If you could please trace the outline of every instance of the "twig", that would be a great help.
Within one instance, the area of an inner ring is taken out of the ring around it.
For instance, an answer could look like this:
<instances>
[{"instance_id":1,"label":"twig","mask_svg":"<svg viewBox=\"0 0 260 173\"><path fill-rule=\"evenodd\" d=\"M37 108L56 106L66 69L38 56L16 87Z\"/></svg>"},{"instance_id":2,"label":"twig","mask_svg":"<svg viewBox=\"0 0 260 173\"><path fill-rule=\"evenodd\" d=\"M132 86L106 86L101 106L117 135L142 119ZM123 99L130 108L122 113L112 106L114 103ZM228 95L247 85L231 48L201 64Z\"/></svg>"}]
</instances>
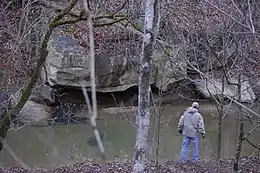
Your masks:
<instances>
[{"instance_id":1,"label":"twig","mask_svg":"<svg viewBox=\"0 0 260 173\"><path fill-rule=\"evenodd\" d=\"M250 0L246 1L248 2L248 6L249 18L251 26L252 33L255 33L255 29L253 23L252 17L252 13L251 9Z\"/></svg>"},{"instance_id":2,"label":"twig","mask_svg":"<svg viewBox=\"0 0 260 173\"><path fill-rule=\"evenodd\" d=\"M249 27L240 22L230 15L218 7L213 4L207 0L204 0L204 2L208 3L208 4L216 9L227 16L228 17L241 26L246 29L251 29Z\"/></svg>"},{"instance_id":3,"label":"twig","mask_svg":"<svg viewBox=\"0 0 260 173\"><path fill-rule=\"evenodd\" d=\"M114 23L118 23L127 19L126 17L122 18L119 19L115 20L114 20L110 22L104 23L96 23L92 26L95 27L101 27L116 24Z\"/></svg>"},{"instance_id":4,"label":"twig","mask_svg":"<svg viewBox=\"0 0 260 173\"><path fill-rule=\"evenodd\" d=\"M259 123L249 131L248 134L247 133L244 137L244 139L246 139L258 129L256 128L259 128L260 127L260 123Z\"/></svg>"},{"instance_id":5,"label":"twig","mask_svg":"<svg viewBox=\"0 0 260 173\"><path fill-rule=\"evenodd\" d=\"M232 103L233 103L233 99L232 99L229 104L227 109L222 118L223 120L225 118L229 110Z\"/></svg>"},{"instance_id":6,"label":"twig","mask_svg":"<svg viewBox=\"0 0 260 173\"><path fill-rule=\"evenodd\" d=\"M131 122L127 117L125 114L120 111L120 113L125 119L131 127L135 127L136 126L132 123ZM120 107L117 102L113 94L111 94L114 101L117 107Z\"/></svg>"},{"instance_id":7,"label":"twig","mask_svg":"<svg viewBox=\"0 0 260 173\"><path fill-rule=\"evenodd\" d=\"M234 1L235 0L231 0L232 3L241 16L245 17L244 16L244 15L240 9L238 7Z\"/></svg>"},{"instance_id":8,"label":"twig","mask_svg":"<svg viewBox=\"0 0 260 173\"><path fill-rule=\"evenodd\" d=\"M118 7L112 15L113 17L115 15L123 9L126 5L129 0L125 0L121 5L121 6Z\"/></svg>"},{"instance_id":9,"label":"twig","mask_svg":"<svg viewBox=\"0 0 260 173\"><path fill-rule=\"evenodd\" d=\"M126 19L130 17L131 16L116 14L124 8L125 4L125 2L122 7L117 10L112 14L107 15L93 16L92 17L93 22L97 20L104 19L116 19L118 22ZM41 0L42 1L38 1L37 3L46 7L52 8L58 12L61 12L63 8L60 6L54 3L50 3L49 1ZM80 16L82 13L85 14L85 10L81 10L80 13L71 11L67 13L70 17L77 18L81 18L81 20L88 20L88 16L83 15L81 16ZM95 27L99 27L99 25L101 25L103 26L107 24L94 24L93 26ZM113 22L116 23L114 20ZM108 22L111 23L113 23L112 22ZM94 25L98 25L96 26ZM120 19L117 19L118 18Z\"/></svg>"},{"instance_id":10,"label":"twig","mask_svg":"<svg viewBox=\"0 0 260 173\"><path fill-rule=\"evenodd\" d=\"M0 15L5 12L6 8L7 10L8 8L12 3L12 1L11 1L5 6L7 7L3 7L5 8L1 10Z\"/></svg>"},{"instance_id":11,"label":"twig","mask_svg":"<svg viewBox=\"0 0 260 173\"><path fill-rule=\"evenodd\" d=\"M250 141L247 139L244 140L247 141L248 145L249 144L260 151L260 146L258 146L254 144Z\"/></svg>"}]
</instances>

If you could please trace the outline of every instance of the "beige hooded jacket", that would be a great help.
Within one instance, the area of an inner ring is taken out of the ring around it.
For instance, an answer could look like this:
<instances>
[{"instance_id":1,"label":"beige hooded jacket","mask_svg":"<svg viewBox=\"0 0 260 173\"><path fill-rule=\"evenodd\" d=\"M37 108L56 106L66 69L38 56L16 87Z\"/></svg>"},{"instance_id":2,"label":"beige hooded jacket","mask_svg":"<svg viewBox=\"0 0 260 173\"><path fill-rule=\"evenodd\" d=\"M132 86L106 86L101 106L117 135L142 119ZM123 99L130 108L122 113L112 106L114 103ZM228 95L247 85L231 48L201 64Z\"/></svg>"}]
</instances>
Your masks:
<instances>
[{"instance_id":1,"label":"beige hooded jacket","mask_svg":"<svg viewBox=\"0 0 260 173\"><path fill-rule=\"evenodd\" d=\"M198 111L196 108L190 107L184 112L184 113L181 117L178 124L178 130L183 132L181 134L189 137L195 137L199 133L203 136L205 136L204 121L202 116Z\"/></svg>"}]
</instances>

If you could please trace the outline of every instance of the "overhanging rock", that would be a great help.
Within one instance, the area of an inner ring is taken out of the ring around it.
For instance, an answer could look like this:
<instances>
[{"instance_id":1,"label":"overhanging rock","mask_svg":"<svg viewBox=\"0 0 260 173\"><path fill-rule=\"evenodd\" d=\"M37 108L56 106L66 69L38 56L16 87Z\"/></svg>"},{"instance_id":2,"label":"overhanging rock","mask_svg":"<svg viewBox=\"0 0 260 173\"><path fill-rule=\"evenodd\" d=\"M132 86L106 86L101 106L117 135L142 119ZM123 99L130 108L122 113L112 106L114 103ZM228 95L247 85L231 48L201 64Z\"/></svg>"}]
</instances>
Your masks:
<instances>
[{"instance_id":1,"label":"overhanging rock","mask_svg":"<svg viewBox=\"0 0 260 173\"><path fill-rule=\"evenodd\" d=\"M84 86L90 88L90 80L89 59L87 49L83 47L72 37L55 33L51 37L48 46L48 51L49 53L46 59L46 64L47 78L48 82L51 86L60 85L64 86L81 87L82 80L84 82ZM98 92L110 92L123 91L133 86L138 85L139 75L139 58L141 50L137 50L136 53L129 51L129 53L123 55L119 54L116 55L112 54L96 55L96 84ZM184 78L186 74L186 65L182 60L182 55L179 50L172 54L176 55L174 56L162 54L163 50L155 50L153 61L151 68L151 84L153 84L159 89L163 91L168 90L171 84ZM42 78L45 79L44 69L43 71ZM172 51L176 51L173 48Z\"/></svg>"}]
</instances>

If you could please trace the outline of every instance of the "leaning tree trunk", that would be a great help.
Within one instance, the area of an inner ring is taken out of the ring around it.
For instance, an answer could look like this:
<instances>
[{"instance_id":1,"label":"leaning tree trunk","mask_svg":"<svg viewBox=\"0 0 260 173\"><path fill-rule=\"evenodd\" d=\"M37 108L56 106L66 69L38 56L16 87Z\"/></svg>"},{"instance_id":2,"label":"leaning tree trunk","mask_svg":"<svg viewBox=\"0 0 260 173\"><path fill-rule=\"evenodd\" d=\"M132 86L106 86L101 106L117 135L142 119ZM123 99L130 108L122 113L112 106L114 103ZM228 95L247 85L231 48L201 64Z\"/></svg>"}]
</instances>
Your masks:
<instances>
[{"instance_id":1,"label":"leaning tree trunk","mask_svg":"<svg viewBox=\"0 0 260 173\"><path fill-rule=\"evenodd\" d=\"M50 38L54 29L59 26L62 25L71 23L75 23L76 20L62 20L66 14L70 12L72 8L76 5L78 0L71 0L70 5L60 12L50 23L47 27L47 30L41 43L41 47L39 50L39 59L37 60L37 64L35 68L34 72L29 82L23 91L20 98L18 102L10 112L5 111L3 115L0 117L3 117L0 124L0 150L4 149L3 148L3 141L5 138L9 129L11 124L11 120L15 120L16 117L22 109L29 98L35 85L36 85L38 79L40 75L41 70L48 54L47 47Z\"/></svg>"},{"instance_id":2,"label":"leaning tree trunk","mask_svg":"<svg viewBox=\"0 0 260 173\"><path fill-rule=\"evenodd\" d=\"M156 37L156 29L157 19L157 15L156 9L157 11L158 0L147 0L145 7L145 13L144 32L143 39L142 52L140 60L140 67L139 86L138 109L138 114L136 118L137 131L136 134L136 142L134 158L133 163L134 161L133 169L133 173L143 173L145 170L147 147L148 134L150 117L150 72L151 60L155 41Z\"/></svg>"}]
</instances>

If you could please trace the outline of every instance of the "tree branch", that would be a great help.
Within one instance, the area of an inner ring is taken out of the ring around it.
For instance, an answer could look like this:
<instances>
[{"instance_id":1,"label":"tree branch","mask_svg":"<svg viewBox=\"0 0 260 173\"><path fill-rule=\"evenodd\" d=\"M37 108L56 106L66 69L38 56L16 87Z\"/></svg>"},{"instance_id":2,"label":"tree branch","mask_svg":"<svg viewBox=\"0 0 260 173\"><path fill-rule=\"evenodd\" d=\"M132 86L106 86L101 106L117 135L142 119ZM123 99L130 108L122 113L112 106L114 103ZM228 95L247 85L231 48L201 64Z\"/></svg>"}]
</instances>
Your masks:
<instances>
[{"instance_id":1,"label":"tree branch","mask_svg":"<svg viewBox=\"0 0 260 173\"><path fill-rule=\"evenodd\" d=\"M245 17L244 16L243 12L238 8L238 7L234 1L235 0L231 0L232 3L241 16Z\"/></svg>"},{"instance_id":2,"label":"tree branch","mask_svg":"<svg viewBox=\"0 0 260 173\"><path fill-rule=\"evenodd\" d=\"M106 158L105 153L105 149L98 130L96 120L98 115L97 112L97 107L96 90L95 63L95 57L94 42L94 38L92 20L92 15L88 7L88 5L87 0L83 0L85 10L88 14L87 26L89 30L89 34L90 54L90 65L91 85L92 101L92 105L91 120L90 118L91 125L94 131L95 136L100 150L102 158L102 160L104 163ZM82 85L82 90L84 94L85 98L88 97L86 93L86 90L83 84ZM105 166L103 163L102 172L105 172Z\"/></svg>"},{"instance_id":3,"label":"tree branch","mask_svg":"<svg viewBox=\"0 0 260 173\"><path fill-rule=\"evenodd\" d=\"M259 123L254 127L245 135L243 139L245 140L246 139L258 129L256 128L259 128L260 127L260 123Z\"/></svg>"},{"instance_id":4,"label":"tree branch","mask_svg":"<svg viewBox=\"0 0 260 173\"><path fill-rule=\"evenodd\" d=\"M1 122L0 131L0 137L2 137L3 141L7 134L8 129L10 128L11 122L13 120L14 120L24 106L27 101L29 98L32 92L33 88L37 82L39 76L42 69L42 67L45 62L46 58L48 54L47 47L49 40L55 27L59 26L59 21L76 5L78 0L71 0L70 5L66 8L52 20L48 26L48 29L45 35L41 44L41 47L39 51L39 58L33 74L29 82L25 88L22 92L21 96L18 102L13 109L9 112L5 111L4 116ZM4 149L3 148L3 144L4 143L0 142L0 150Z\"/></svg>"},{"instance_id":5,"label":"tree branch","mask_svg":"<svg viewBox=\"0 0 260 173\"><path fill-rule=\"evenodd\" d=\"M246 29L250 29L250 27L249 27L246 25L245 25L237 20L233 17L218 7L213 4L207 0L205 0L203 1L207 3L211 6L225 15L235 22L241 26Z\"/></svg>"},{"instance_id":6,"label":"tree branch","mask_svg":"<svg viewBox=\"0 0 260 173\"><path fill-rule=\"evenodd\" d=\"M255 29L253 23L252 17L252 13L251 9L250 0L247 0L248 4L249 20L250 20L251 28L252 33L255 33Z\"/></svg>"},{"instance_id":7,"label":"tree branch","mask_svg":"<svg viewBox=\"0 0 260 173\"><path fill-rule=\"evenodd\" d=\"M102 27L112 25L116 23L118 23L127 19L128 18L120 18L122 19L118 19L110 22L104 23L95 23L94 22L93 27Z\"/></svg>"},{"instance_id":8,"label":"tree branch","mask_svg":"<svg viewBox=\"0 0 260 173\"><path fill-rule=\"evenodd\" d=\"M246 142L255 148L259 150L260 150L260 146L258 146L254 144L250 141L247 139L245 139Z\"/></svg>"},{"instance_id":9,"label":"tree branch","mask_svg":"<svg viewBox=\"0 0 260 173\"><path fill-rule=\"evenodd\" d=\"M125 19L130 17L131 16L120 14L116 14L124 8L125 4L128 0L126 0L124 4L123 4L121 8L117 9L113 14L106 15L94 16L92 18L93 22L97 20L104 19L115 19L120 20L116 18L125 18ZM60 13L61 12L63 11L63 7L60 6L56 4L52 3L48 1L42 0L41 0L37 2L37 3L46 7L47 7L51 8ZM82 20L88 20L88 15L85 16L85 11L83 8L79 13L71 11L67 12L67 15L74 18L80 18ZM82 14L83 12L83 16Z\"/></svg>"}]
</instances>

